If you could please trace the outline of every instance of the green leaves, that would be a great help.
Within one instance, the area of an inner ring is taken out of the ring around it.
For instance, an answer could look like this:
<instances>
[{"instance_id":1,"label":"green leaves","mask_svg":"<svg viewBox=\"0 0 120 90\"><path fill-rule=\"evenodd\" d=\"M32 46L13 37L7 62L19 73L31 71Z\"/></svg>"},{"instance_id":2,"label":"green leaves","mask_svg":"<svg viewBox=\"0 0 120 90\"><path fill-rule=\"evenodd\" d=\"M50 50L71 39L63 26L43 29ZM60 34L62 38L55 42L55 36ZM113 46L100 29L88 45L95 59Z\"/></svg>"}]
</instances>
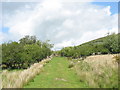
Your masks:
<instances>
[{"instance_id":1,"label":"green leaves","mask_svg":"<svg viewBox=\"0 0 120 90\"><path fill-rule=\"evenodd\" d=\"M28 35L23 38L19 40L21 44L35 44L37 40L36 37L37 36L30 36Z\"/></svg>"},{"instance_id":2,"label":"green leaves","mask_svg":"<svg viewBox=\"0 0 120 90\"><path fill-rule=\"evenodd\" d=\"M118 39L120 36L118 33L117 35L113 33L112 35L108 35L106 40L105 41L104 47L105 45L106 49L107 47L109 51L113 53L117 53L120 52L119 47L118 43L119 45Z\"/></svg>"},{"instance_id":3,"label":"green leaves","mask_svg":"<svg viewBox=\"0 0 120 90\"><path fill-rule=\"evenodd\" d=\"M100 54L115 53L120 53L119 44L118 46L119 41L118 40L120 39L118 39L120 36L120 34L111 34L113 35L109 35L105 37L94 40L80 45L79 46L69 47L64 48L60 51L59 52L60 55L63 56L75 58L80 58L82 56L88 56L94 54Z\"/></svg>"},{"instance_id":4,"label":"green leaves","mask_svg":"<svg viewBox=\"0 0 120 90\"><path fill-rule=\"evenodd\" d=\"M15 69L20 68L26 68L30 66L32 64L36 62L38 62L42 60L42 59L48 57L46 56L50 56L52 52L50 48L51 48L51 44L50 44L47 42L42 42L38 40L37 40L35 36L25 36L24 38L20 39L20 43L16 42L14 42L6 43L2 44L2 57L3 59L2 64L7 66L7 68L13 68L11 69L17 68Z\"/></svg>"}]
</instances>

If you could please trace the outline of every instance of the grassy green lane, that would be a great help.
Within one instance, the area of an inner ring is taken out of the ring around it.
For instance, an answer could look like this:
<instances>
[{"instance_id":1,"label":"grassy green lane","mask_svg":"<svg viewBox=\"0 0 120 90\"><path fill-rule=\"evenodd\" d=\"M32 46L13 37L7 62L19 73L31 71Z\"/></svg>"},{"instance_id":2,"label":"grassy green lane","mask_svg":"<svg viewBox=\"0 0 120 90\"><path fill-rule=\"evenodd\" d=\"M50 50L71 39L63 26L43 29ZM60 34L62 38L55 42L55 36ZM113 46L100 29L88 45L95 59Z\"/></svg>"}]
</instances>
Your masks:
<instances>
[{"instance_id":1,"label":"grassy green lane","mask_svg":"<svg viewBox=\"0 0 120 90\"><path fill-rule=\"evenodd\" d=\"M67 59L68 58L59 57L55 57L47 64L46 65L43 69L43 72L35 77L33 81L29 82L26 86L23 87L25 88L82 88L86 87L85 84L80 82L75 73L72 69L68 68L69 63Z\"/></svg>"}]
</instances>

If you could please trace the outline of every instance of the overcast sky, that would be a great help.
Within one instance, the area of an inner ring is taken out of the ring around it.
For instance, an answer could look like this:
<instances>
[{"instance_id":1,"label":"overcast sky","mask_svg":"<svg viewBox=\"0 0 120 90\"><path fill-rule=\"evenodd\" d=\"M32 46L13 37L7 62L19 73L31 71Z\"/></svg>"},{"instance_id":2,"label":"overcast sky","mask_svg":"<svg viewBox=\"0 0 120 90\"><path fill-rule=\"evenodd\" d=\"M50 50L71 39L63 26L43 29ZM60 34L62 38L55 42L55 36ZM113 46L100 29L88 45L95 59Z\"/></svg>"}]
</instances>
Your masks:
<instances>
[{"instance_id":1,"label":"overcast sky","mask_svg":"<svg viewBox=\"0 0 120 90\"><path fill-rule=\"evenodd\" d=\"M38 2L3 2L2 5L2 23L2 31L0 31L0 43L6 42L10 40L17 41L21 38L26 35L36 35L41 41L50 40L50 42L54 44L54 50L57 50L67 46L71 46L78 45L85 42L105 36L108 32L118 32L118 6L117 2L92 2L92 0L89 2L72 2L74 1L66 2L62 2L58 0L42 0Z\"/></svg>"}]
</instances>

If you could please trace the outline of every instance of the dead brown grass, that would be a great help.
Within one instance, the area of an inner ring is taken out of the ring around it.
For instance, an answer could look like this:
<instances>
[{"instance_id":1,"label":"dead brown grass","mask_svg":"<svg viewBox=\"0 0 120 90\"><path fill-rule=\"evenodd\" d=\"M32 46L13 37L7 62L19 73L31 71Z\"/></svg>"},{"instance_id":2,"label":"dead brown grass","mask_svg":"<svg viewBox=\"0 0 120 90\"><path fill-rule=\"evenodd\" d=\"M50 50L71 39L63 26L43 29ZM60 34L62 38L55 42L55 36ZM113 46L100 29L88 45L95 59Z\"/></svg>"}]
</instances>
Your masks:
<instances>
[{"instance_id":1,"label":"dead brown grass","mask_svg":"<svg viewBox=\"0 0 120 90\"><path fill-rule=\"evenodd\" d=\"M89 87L96 88L107 88L105 87L109 88L118 87L118 63L115 62L114 55L97 55L93 56L90 56L88 57L83 61L78 62L74 67L74 69L79 77L81 82L86 82L86 83Z\"/></svg>"},{"instance_id":2,"label":"dead brown grass","mask_svg":"<svg viewBox=\"0 0 120 90\"><path fill-rule=\"evenodd\" d=\"M45 59L38 63L33 64L31 67L22 71L17 71L9 72L8 70L4 70L2 73L2 88L22 88L24 84L25 85L26 84L31 80L38 74L40 74L41 71L42 73L42 67L52 59L50 58L46 59Z\"/></svg>"}]
</instances>

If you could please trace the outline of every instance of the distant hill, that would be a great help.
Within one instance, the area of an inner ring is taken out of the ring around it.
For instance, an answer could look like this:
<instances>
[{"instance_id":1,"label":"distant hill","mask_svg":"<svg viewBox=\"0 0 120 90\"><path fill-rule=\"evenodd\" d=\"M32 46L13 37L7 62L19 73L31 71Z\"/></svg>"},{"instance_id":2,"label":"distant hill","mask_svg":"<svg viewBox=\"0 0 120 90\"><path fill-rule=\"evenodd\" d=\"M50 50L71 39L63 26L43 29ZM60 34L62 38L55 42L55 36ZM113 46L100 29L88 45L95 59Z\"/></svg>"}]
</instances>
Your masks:
<instances>
[{"instance_id":1,"label":"distant hill","mask_svg":"<svg viewBox=\"0 0 120 90\"><path fill-rule=\"evenodd\" d=\"M106 40L116 37L117 40L119 35L120 38L120 33L118 34L116 34L108 35L104 37L103 37L93 40L90 41L82 44L81 45L77 45L79 46L87 44L101 44L105 42L106 42Z\"/></svg>"},{"instance_id":2,"label":"distant hill","mask_svg":"<svg viewBox=\"0 0 120 90\"><path fill-rule=\"evenodd\" d=\"M93 40L82 44L77 46L71 47L66 47L61 50L62 51L57 52L62 56L77 58L83 56L87 56L95 54L102 54L115 53L113 54L117 53L120 53L119 46L119 40L120 34L110 34L112 35L108 35L104 37Z\"/></svg>"}]
</instances>

